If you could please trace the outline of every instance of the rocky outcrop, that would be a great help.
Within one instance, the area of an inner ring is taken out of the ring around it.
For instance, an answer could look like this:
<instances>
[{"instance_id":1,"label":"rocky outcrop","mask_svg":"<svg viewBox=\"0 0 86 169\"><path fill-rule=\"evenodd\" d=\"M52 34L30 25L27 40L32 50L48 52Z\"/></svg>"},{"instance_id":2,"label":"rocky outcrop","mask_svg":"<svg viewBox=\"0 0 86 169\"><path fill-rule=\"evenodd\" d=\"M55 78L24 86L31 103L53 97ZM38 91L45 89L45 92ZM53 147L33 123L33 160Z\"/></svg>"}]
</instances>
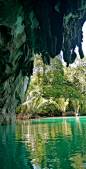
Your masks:
<instances>
[{"instance_id":1,"label":"rocky outcrop","mask_svg":"<svg viewBox=\"0 0 86 169\"><path fill-rule=\"evenodd\" d=\"M22 103L29 84L31 74L33 70L34 54L38 53L42 53L42 56L44 63L49 64L50 62L50 57L55 57L55 55L59 54L60 50L62 49L64 53L64 59L68 65L74 61L76 57L74 50L76 45L79 47L79 51L81 58L83 57L82 46L81 48L82 34L82 26L85 20L86 12L86 2L83 0L80 1L76 0L52 0L54 1L48 0L24 0L26 1L20 0L1 0L0 3L0 61L0 124L5 124L13 122L16 118L14 112L15 107Z\"/></svg>"},{"instance_id":2,"label":"rocky outcrop","mask_svg":"<svg viewBox=\"0 0 86 169\"><path fill-rule=\"evenodd\" d=\"M14 111L17 105L22 103L26 92L27 90L30 79L30 76L32 72L33 64L33 53L32 49L27 42L26 32L25 31L24 18L24 14L23 7L20 3L9 0L9 2L7 1L0 1L0 10L2 7L2 11L0 13L0 123L3 124L14 122L16 119L16 115L15 117Z\"/></svg>"}]
</instances>

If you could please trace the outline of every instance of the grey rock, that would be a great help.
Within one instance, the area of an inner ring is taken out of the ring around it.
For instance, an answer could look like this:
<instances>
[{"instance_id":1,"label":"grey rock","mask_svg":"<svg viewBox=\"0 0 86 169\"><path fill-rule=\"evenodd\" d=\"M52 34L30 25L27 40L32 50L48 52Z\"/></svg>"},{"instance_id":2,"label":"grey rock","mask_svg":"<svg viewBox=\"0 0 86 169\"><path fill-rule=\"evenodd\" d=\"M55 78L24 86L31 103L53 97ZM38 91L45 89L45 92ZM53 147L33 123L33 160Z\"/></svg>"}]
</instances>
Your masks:
<instances>
[{"instance_id":1,"label":"grey rock","mask_svg":"<svg viewBox=\"0 0 86 169\"><path fill-rule=\"evenodd\" d=\"M81 46L82 36L82 26L85 21L86 17L86 2L81 3L77 0L55 0L51 1L47 0L46 1L40 0L37 1L33 0L11 0L5 1L7 0L1 0L0 3L0 124L5 124L15 122L16 117L14 111L16 107L23 102L25 94L28 88L30 80L30 77L33 71L34 53L41 53L44 63L50 64L50 57L54 57L59 54L59 53L62 48L64 55L64 59L68 65L74 61L76 57L74 51L76 44L79 48L79 52L82 59L83 58L83 54ZM71 48L73 52L71 53Z\"/></svg>"}]
</instances>

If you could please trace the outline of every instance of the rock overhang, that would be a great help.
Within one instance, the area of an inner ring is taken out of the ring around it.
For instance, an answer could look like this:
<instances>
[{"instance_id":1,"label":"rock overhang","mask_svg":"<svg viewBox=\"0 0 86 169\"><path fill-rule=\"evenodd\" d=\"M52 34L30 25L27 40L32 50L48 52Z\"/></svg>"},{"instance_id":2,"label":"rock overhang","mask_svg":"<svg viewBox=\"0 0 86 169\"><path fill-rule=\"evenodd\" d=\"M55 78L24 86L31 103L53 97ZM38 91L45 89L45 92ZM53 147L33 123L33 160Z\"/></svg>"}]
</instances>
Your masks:
<instances>
[{"instance_id":1,"label":"rock overhang","mask_svg":"<svg viewBox=\"0 0 86 169\"><path fill-rule=\"evenodd\" d=\"M76 44L79 48L80 57L83 58L82 43L83 36L82 33L82 26L85 21L86 11L86 2L82 0L81 1L75 0L52 0L54 1L48 0L17 0L15 1L11 0L5 1L7 0L1 0L0 3L0 61L0 114L1 118L0 123L9 123L13 120L14 114L14 110L17 105L21 104L23 100L29 84L31 73L32 75L34 58L34 53L41 53L44 63L50 64L50 57L54 57L59 54L60 51L63 50L64 59L67 63L67 67L70 63L73 63L76 57L76 53L74 51ZM72 54L71 52L72 49Z\"/></svg>"}]
</instances>

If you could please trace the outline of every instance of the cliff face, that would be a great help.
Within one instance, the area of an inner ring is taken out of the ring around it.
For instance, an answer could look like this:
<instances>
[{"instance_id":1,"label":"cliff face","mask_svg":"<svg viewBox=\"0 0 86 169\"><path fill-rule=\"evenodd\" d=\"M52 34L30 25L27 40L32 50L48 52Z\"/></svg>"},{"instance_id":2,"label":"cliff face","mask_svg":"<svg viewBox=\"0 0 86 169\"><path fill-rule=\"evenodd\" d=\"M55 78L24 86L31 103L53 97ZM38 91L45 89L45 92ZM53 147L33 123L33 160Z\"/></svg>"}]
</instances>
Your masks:
<instances>
[{"instance_id":1,"label":"cliff face","mask_svg":"<svg viewBox=\"0 0 86 169\"><path fill-rule=\"evenodd\" d=\"M34 53L42 53L42 56L44 63L49 64L50 62L50 57L55 57L55 55L59 54L60 50L62 49L64 53L64 59L68 65L74 61L76 57L74 50L76 45L79 47L79 51L81 58L83 58L82 45L81 47L82 37L82 26L85 20L86 12L86 2L83 0L80 1L76 0L52 0L54 1L48 0L24 0L26 1L20 0L1 0L0 3L0 124L6 124L15 121L15 117L14 110L16 106L22 103L29 84L30 79L30 75L32 74L34 58Z\"/></svg>"}]
</instances>

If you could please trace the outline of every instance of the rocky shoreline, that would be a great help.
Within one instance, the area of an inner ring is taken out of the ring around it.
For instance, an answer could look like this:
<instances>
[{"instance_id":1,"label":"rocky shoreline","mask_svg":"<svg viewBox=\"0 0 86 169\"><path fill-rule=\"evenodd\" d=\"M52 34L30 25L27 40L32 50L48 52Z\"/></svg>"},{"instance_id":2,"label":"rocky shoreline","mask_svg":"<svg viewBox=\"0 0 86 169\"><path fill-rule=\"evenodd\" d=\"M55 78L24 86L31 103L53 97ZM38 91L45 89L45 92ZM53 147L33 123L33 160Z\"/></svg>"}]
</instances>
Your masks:
<instances>
[{"instance_id":1,"label":"rocky shoreline","mask_svg":"<svg viewBox=\"0 0 86 169\"><path fill-rule=\"evenodd\" d=\"M16 114L16 119L26 120L28 119L32 119L39 118L37 119L41 118L52 117L60 117L58 116L51 116L51 114L44 116L46 115L41 116L36 114L22 113L18 113L20 114ZM66 113L62 115L62 117L69 116L75 116L74 112L70 111L71 112L66 112Z\"/></svg>"}]
</instances>

